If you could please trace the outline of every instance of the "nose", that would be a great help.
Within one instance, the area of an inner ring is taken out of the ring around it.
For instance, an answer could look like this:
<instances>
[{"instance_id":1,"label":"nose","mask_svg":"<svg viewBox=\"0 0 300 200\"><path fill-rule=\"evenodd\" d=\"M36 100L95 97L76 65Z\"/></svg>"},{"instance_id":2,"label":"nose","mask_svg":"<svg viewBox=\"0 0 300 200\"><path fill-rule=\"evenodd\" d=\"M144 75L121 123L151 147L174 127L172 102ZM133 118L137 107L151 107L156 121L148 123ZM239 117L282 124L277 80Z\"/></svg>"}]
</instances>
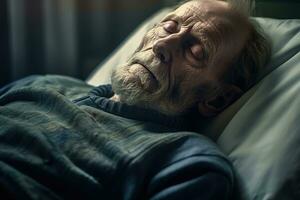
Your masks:
<instances>
[{"instance_id":1,"label":"nose","mask_svg":"<svg viewBox=\"0 0 300 200\"><path fill-rule=\"evenodd\" d=\"M166 41L164 40L159 40L155 42L153 46L153 51L154 53L161 62L165 63L169 63L171 60L171 53L168 47L168 45Z\"/></svg>"},{"instance_id":2,"label":"nose","mask_svg":"<svg viewBox=\"0 0 300 200\"><path fill-rule=\"evenodd\" d=\"M175 53L180 49L180 45L181 47L184 40L187 30L184 30L177 33L173 34L172 34L166 37L158 39L154 44L153 47L153 51L155 55L159 58L161 62L166 63L170 63L175 55Z\"/></svg>"}]
</instances>

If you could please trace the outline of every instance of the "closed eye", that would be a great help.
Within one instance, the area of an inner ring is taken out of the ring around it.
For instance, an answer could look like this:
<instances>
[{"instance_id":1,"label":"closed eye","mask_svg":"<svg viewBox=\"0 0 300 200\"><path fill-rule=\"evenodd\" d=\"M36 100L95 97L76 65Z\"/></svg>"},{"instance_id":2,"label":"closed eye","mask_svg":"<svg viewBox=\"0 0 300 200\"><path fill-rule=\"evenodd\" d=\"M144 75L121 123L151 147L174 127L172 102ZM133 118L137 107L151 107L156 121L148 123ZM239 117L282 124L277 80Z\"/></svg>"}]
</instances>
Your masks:
<instances>
[{"instance_id":1,"label":"closed eye","mask_svg":"<svg viewBox=\"0 0 300 200\"><path fill-rule=\"evenodd\" d=\"M163 22L163 29L167 32L171 34L173 33L177 33L179 31L178 24L176 21L172 20L168 20L168 21Z\"/></svg>"},{"instance_id":2,"label":"closed eye","mask_svg":"<svg viewBox=\"0 0 300 200\"><path fill-rule=\"evenodd\" d=\"M190 46L189 49L192 55L195 59L199 61L203 60L204 56L204 51L203 47L199 44L194 44Z\"/></svg>"}]
</instances>

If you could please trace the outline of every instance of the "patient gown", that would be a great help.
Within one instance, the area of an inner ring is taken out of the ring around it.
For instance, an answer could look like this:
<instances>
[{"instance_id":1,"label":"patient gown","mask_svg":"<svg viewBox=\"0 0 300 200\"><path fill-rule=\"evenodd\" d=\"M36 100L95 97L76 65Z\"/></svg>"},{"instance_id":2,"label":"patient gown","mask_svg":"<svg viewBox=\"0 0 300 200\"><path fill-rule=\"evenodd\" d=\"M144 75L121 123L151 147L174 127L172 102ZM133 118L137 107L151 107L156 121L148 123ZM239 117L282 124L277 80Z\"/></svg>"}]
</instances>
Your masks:
<instances>
[{"instance_id":1,"label":"patient gown","mask_svg":"<svg viewBox=\"0 0 300 200\"><path fill-rule=\"evenodd\" d=\"M48 75L46 76L32 76L12 83L0 89L0 199L66 199L141 200L145 199L156 200L181 200L208 199L221 200L230 199L234 186L234 175L232 165L212 141L200 134L186 130L187 119L179 118L171 118L154 111L111 101L109 97L113 95L110 84L97 87L88 85L82 81L68 77Z\"/></svg>"}]
</instances>

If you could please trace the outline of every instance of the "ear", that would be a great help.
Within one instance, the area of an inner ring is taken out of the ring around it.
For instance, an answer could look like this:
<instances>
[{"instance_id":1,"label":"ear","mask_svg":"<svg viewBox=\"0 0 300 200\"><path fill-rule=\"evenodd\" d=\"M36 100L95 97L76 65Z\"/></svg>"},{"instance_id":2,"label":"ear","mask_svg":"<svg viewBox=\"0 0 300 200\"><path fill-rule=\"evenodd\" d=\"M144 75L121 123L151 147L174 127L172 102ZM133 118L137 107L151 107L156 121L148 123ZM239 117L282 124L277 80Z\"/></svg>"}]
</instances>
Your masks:
<instances>
[{"instance_id":1,"label":"ear","mask_svg":"<svg viewBox=\"0 0 300 200\"><path fill-rule=\"evenodd\" d=\"M222 111L233 102L243 94L242 90L238 87L234 85L230 84L224 86L220 92L212 97L206 99L198 104L198 110L200 114L207 117L214 116Z\"/></svg>"}]
</instances>

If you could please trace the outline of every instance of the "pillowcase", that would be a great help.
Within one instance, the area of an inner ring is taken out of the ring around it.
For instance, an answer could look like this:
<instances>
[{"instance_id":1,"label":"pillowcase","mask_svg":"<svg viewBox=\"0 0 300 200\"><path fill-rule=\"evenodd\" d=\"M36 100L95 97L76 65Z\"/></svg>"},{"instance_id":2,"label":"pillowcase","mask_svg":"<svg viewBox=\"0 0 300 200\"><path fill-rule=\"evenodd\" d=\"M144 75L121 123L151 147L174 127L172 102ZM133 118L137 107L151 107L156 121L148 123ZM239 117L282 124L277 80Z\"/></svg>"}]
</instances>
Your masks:
<instances>
[{"instance_id":1,"label":"pillowcase","mask_svg":"<svg viewBox=\"0 0 300 200\"><path fill-rule=\"evenodd\" d=\"M218 117L224 119L233 109L236 113L223 130L219 127L215 126L210 129L219 130L221 134L217 141L222 150L230 157L237 171L240 188L241 199L277 199L279 200L300 199L300 92L300 20L278 20L263 18L256 18L257 22L261 25L270 38L273 45L273 51L271 61L267 67L266 76L241 99L232 106L238 108L229 108Z\"/></svg>"}]
</instances>

